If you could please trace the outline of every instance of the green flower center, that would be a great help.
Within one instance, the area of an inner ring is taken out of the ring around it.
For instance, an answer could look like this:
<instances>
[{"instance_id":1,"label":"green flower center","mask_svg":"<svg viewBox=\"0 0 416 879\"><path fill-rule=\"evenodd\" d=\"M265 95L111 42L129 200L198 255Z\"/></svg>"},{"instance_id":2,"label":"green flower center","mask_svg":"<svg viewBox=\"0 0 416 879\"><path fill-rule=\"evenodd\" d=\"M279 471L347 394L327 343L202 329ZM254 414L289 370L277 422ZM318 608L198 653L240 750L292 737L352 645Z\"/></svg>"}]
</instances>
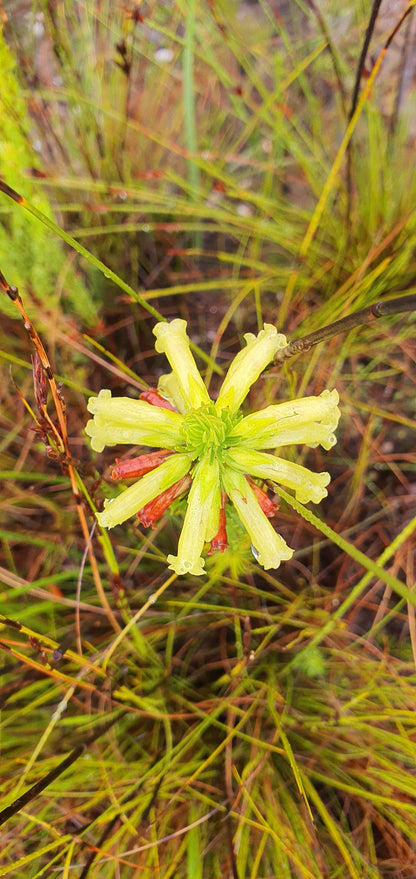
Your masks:
<instances>
[{"instance_id":1,"label":"green flower center","mask_svg":"<svg viewBox=\"0 0 416 879\"><path fill-rule=\"evenodd\" d=\"M215 404L211 403L189 412L185 417L182 427L183 438L186 452L192 455L193 460L209 454L211 462L215 459L221 463L228 447L236 443L236 437L230 438L229 434L242 417L239 413L231 415L226 409L217 414Z\"/></svg>"}]
</instances>

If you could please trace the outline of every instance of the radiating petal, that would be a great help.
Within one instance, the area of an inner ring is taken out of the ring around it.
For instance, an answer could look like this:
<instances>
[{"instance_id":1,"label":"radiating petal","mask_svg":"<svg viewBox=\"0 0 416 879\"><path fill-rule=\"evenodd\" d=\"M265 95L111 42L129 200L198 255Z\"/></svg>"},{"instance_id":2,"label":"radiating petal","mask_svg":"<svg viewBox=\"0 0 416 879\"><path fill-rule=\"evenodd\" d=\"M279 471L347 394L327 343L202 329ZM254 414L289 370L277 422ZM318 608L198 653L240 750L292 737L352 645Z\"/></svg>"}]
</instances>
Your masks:
<instances>
[{"instance_id":1,"label":"radiating petal","mask_svg":"<svg viewBox=\"0 0 416 879\"><path fill-rule=\"evenodd\" d=\"M88 402L88 410L95 416L87 424L85 428L87 435L91 437L92 448L98 452L102 451L106 445L124 444L139 445L146 445L158 448L175 449L181 443L181 428L183 421L183 416L178 413L154 406L145 401L132 399L126 397L112 398L110 389L102 389L97 397L91 397Z\"/></svg>"},{"instance_id":2,"label":"radiating petal","mask_svg":"<svg viewBox=\"0 0 416 879\"><path fill-rule=\"evenodd\" d=\"M251 333L245 333L246 347L239 352L231 363L224 380L216 404L217 411L227 408L232 412L236 412L245 398L251 386L257 379L266 366L270 363L277 351L287 345L286 336L278 333L276 327L270 324L264 324L264 329L259 332L257 336Z\"/></svg>"},{"instance_id":3,"label":"radiating petal","mask_svg":"<svg viewBox=\"0 0 416 879\"><path fill-rule=\"evenodd\" d=\"M269 406L264 409L243 418L230 434L231 438L240 438L242 445L246 444L255 449L275 448L292 443L303 443L311 447L315 447L319 444L324 448L328 450L337 442L334 433L340 417L340 412L338 408L339 397L336 390L331 391L325 390L318 396L313 396Z\"/></svg>"},{"instance_id":4,"label":"radiating petal","mask_svg":"<svg viewBox=\"0 0 416 879\"><path fill-rule=\"evenodd\" d=\"M164 463L144 476L137 482L120 493L117 498L105 501L103 512L97 514L97 519L102 527L111 528L125 521L134 515L148 503L188 473L192 465L192 459L187 455L171 455Z\"/></svg>"},{"instance_id":5,"label":"radiating petal","mask_svg":"<svg viewBox=\"0 0 416 879\"><path fill-rule=\"evenodd\" d=\"M330 481L330 476L328 472L316 473L303 466L260 451L236 447L229 450L227 454L227 461L243 473L248 473L258 478L270 480L277 485L282 485L295 490L296 498L302 503L313 502L318 503L328 494L326 487Z\"/></svg>"},{"instance_id":6,"label":"radiating petal","mask_svg":"<svg viewBox=\"0 0 416 879\"><path fill-rule=\"evenodd\" d=\"M204 574L204 561L201 555L205 543L213 538L218 530L221 501L221 493L218 462L210 463L209 458L202 458L195 469L192 486L189 493L184 522L178 544L178 556L169 555L167 559L170 569L181 575L188 573L195 575Z\"/></svg>"},{"instance_id":7,"label":"radiating petal","mask_svg":"<svg viewBox=\"0 0 416 879\"><path fill-rule=\"evenodd\" d=\"M285 541L274 529L266 516L261 509L253 492L243 474L226 468L223 475L223 481L224 487L230 499L234 505L241 521L248 533L256 553L256 558L265 569L276 568L280 565L281 561L290 559L294 551L287 545Z\"/></svg>"},{"instance_id":8,"label":"radiating petal","mask_svg":"<svg viewBox=\"0 0 416 879\"><path fill-rule=\"evenodd\" d=\"M190 349L189 339L186 333L186 320L176 319L169 323L161 321L153 328L153 332L157 339L155 346L157 352L165 354L176 377L181 395L185 400L188 408L197 408L211 401Z\"/></svg>"},{"instance_id":9,"label":"radiating petal","mask_svg":"<svg viewBox=\"0 0 416 879\"><path fill-rule=\"evenodd\" d=\"M173 372L161 375L158 381L158 392L164 397L174 406L176 410L184 415L186 414L189 408L186 401L181 392L179 384L177 379Z\"/></svg>"}]
</instances>

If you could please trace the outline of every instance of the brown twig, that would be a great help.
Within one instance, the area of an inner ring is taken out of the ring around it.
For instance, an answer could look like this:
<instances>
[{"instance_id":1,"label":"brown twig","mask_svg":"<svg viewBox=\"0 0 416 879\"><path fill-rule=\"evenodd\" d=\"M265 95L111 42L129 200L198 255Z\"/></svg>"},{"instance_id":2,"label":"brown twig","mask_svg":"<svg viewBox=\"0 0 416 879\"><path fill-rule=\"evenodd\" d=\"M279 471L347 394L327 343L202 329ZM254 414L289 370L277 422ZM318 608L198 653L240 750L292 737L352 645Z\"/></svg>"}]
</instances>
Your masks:
<instances>
[{"instance_id":1,"label":"brown twig","mask_svg":"<svg viewBox=\"0 0 416 879\"><path fill-rule=\"evenodd\" d=\"M290 342L286 347L278 351L274 360L274 365L282 363L296 354L307 351L315 345L327 340L340 333L348 331L357 326L370 323L375 319L416 310L416 294L409 295L388 300L381 300L368 307L358 310L347 316L301 338Z\"/></svg>"},{"instance_id":2,"label":"brown twig","mask_svg":"<svg viewBox=\"0 0 416 879\"><path fill-rule=\"evenodd\" d=\"M89 746L94 744L97 739L113 727L125 711L121 710L109 721L97 728L88 740L76 746L62 761L24 793L8 806L0 812L0 826L1 826L40 794L68 768L87 750Z\"/></svg>"},{"instance_id":3,"label":"brown twig","mask_svg":"<svg viewBox=\"0 0 416 879\"><path fill-rule=\"evenodd\" d=\"M370 15L370 19L367 28L357 68L355 81L349 114L349 121L351 121L356 109L358 101L361 78L365 67L365 63L369 46L373 33L377 17L382 0L374 0ZM347 148L347 224L348 236L351 226L352 188L352 142L350 138ZM414 4L411 1L390 34L382 49L380 54L384 56L388 50L391 43L402 25L414 8Z\"/></svg>"},{"instance_id":4,"label":"brown twig","mask_svg":"<svg viewBox=\"0 0 416 879\"><path fill-rule=\"evenodd\" d=\"M416 33L413 20L409 18L405 32L403 48L401 54L401 59L393 111L389 124L389 133L390 145L393 138L397 125L404 94L406 89L406 85L410 79L415 69L416 62L414 49L415 49L414 41Z\"/></svg>"},{"instance_id":5,"label":"brown twig","mask_svg":"<svg viewBox=\"0 0 416 879\"><path fill-rule=\"evenodd\" d=\"M361 80L365 66L366 58L379 10L382 0L374 0L359 59L356 71L355 80L348 118L348 122L350 122L354 114L357 105ZM350 230L351 226L351 220L352 200L353 196L352 189L352 142L351 138L347 146L346 163L347 209L347 229Z\"/></svg>"},{"instance_id":6,"label":"brown twig","mask_svg":"<svg viewBox=\"0 0 416 879\"><path fill-rule=\"evenodd\" d=\"M120 632L120 627L107 600L99 572L97 563L90 539L90 532L83 507L83 499L78 489L77 476L69 448L65 409L61 392L57 386L45 348L36 330L25 309L17 287L9 284L0 270L0 286L9 297L18 310L23 320L24 326L31 340L34 345L51 392L58 420L58 428L47 415L47 422L52 432L61 456L61 463L68 473L84 538L88 549L88 553L95 585L101 602L106 611L109 621L116 632Z\"/></svg>"}]
</instances>

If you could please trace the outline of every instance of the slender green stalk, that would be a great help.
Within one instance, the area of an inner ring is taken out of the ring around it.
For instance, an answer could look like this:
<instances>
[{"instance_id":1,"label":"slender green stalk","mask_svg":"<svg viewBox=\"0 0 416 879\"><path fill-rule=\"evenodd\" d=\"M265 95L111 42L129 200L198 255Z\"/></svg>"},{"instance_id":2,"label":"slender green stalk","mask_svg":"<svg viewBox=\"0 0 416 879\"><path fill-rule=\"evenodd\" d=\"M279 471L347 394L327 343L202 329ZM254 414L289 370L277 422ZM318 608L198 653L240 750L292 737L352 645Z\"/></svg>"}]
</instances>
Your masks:
<instances>
[{"instance_id":1,"label":"slender green stalk","mask_svg":"<svg viewBox=\"0 0 416 879\"><path fill-rule=\"evenodd\" d=\"M200 176L199 169L193 158L197 151L196 109L195 102L194 67L195 19L197 4L197 0L189 0L185 26L185 40L183 52L183 84L184 106L185 139L187 150L189 155L187 160L189 180L195 191L199 186L199 180Z\"/></svg>"},{"instance_id":2,"label":"slender green stalk","mask_svg":"<svg viewBox=\"0 0 416 879\"><path fill-rule=\"evenodd\" d=\"M189 0L185 26L185 37L183 53L183 93L185 140L187 155L188 180L190 185L191 198L196 202L200 188L200 169L199 164L196 160L198 149L197 134L194 71L194 64L196 13L198 6L198 0ZM200 248L202 241L202 232L198 229L194 234L195 247Z\"/></svg>"}]
</instances>

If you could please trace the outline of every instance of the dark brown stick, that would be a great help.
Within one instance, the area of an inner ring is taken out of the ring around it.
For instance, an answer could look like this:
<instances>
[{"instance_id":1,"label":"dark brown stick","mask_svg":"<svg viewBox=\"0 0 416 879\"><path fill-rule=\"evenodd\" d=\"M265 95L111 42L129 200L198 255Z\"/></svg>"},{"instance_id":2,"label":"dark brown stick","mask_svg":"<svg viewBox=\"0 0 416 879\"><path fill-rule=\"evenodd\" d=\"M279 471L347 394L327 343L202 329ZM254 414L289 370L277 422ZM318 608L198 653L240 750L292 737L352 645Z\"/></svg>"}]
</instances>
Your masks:
<instances>
[{"instance_id":1,"label":"dark brown stick","mask_svg":"<svg viewBox=\"0 0 416 879\"><path fill-rule=\"evenodd\" d=\"M85 751L91 745L101 736L111 728L121 716L121 711L106 724L100 726L87 741L78 745L56 766L48 773L25 792L12 803L0 812L0 826L27 805L30 801L34 799L80 757Z\"/></svg>"},{"instance_id":2,"label":"dark brown stick","mask_svg":"<svg viewBox=\"0 0 416 879\"><path fill-rule=\"evenodd\" d=\"M357 326L370 323L375 319L416 310L416 294L409 295L388 300L381 300L368 307L356 311L349 315L299 339L291 341L286 347L278 351L274 360L274 364L281 364L296 354L307 351L315 345L327 340L340 333L348 331Z\"/></svg>"}]
</instances>

